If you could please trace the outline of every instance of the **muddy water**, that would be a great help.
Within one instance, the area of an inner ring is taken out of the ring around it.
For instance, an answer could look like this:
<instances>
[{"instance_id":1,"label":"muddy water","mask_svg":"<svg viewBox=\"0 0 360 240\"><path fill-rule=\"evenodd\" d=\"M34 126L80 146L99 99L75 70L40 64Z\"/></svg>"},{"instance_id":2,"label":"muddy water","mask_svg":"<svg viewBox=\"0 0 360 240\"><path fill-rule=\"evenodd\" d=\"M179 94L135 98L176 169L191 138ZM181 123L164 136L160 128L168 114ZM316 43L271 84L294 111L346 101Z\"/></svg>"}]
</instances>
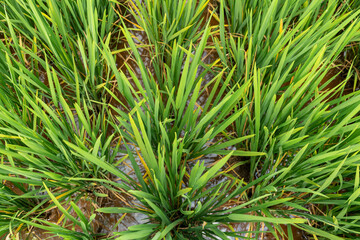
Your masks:
<instances>
[{"instance_id":1,"label":"muddy water","mask_svg":"<svg viewBox=\"0 0 360 240\"><path fill-rule=\"evenodd\" d=\"M99 233L111 236L113 232L118 232L125 231L131 226L146 223L148 222L147 216L143 214L137 213L115 214L102 213L97 215L96 219L103 223L98 230L98 234ZM109 192L109 198L102 198L99 202L99 206L104 207L128 207L141 206L141 204L133 197L129 195L116 193L114 192ZM136 179L135 171L134 170L129 159L127 159L122 162L124 163L118 167L123 173L134 179ZM140 168L140 171L143 176L147 173L143 166L140 158L136 156L135 160ZM120 182L120 179L113 178L113 181ZM133 151L138 151L140 150L134 147Z\"/></svg>"},{"instance_id":2,"label":"muddy water","mask_svg":"<svg viewBox=\"0 0 360 240\"><path fill-rule=\"evenodd\" d=\"M214 36L210 36L207 40L206 48L202 56L202 62L207 65L209 66L215 62L219 59L219 56L214 46L213 38L212 37ZM210 72L208 72L204 77L202 83L202 88L203 92L200 96L197 102L201 107L204 107L207 102L208 97L209 99L210 94L213 89L214 85L213 83L209 85L207 84L214 78L214 74ZM211 11L213 11L215 3L209 3L208 8L204 11L202 15L202 19L203 19L201 24L200 29L204 29L209 20L210 20L209 26L212 27L216 27L219 23L216 19L215 17L211 17ZM204 72L204 68L200 67L198 71L198 75L200 75L203 70ZM216 89L215 98L219 92L220 88ZM221 82L220 85L221 87ZM206 88L204 87L207 86Z\"/></svg>"},{"instance_id":3,"label":"muddy water","mask_svg":"<svg viewBox=\"0 0 360 240\"><path fill-rule=\"evenodd\" d=\"M139 67L139 63L133 58L131 50L124 50L130 47L129 46L124 35L121 33L111 44L112 51L121 51L116 54L116 65L119 71L123 72L124 74L135 91L139 90L134 81L130 72L131 71L136 77L140 82L141 86L144 87L141 72ZM133 41L139 46L143 45L144 46L149 44L146 32L138 30L134 24L136 20L130 13L123 17L126 26L133 37ZM117 87L117 83L114 82L114 84L111 90L115 94L119 101L114 98L110 97L108 102L114 106L118 107L121 111L129 112L130 107L127 103L127 101ZM139 56L140 55L145 66L151 75L155 76L155 71L152 65L151 53L149 47L138 47ZM126 12L124 8L121 8L121 12L125 13ZM115 114L114 110L111 112Z\"/></svg>"},{"instance_id":4,"label":"muddy water","mask_svg":"<svg viewBox=\"0 0 360 240\"><path fill-rule=\"evenodd\" d=\"M244 181L248 183L250 179L250 163L246 161L250 160L249 159L245 159L242 157L233 157L229 159L230 160L226 163L227 165L227 169L224 170L231 169L232 172L231 173L239 179L244 179ZM242 164L234 168L232 167L240 163Z\"/></svg>"},{"instance_id":5,"label":"muddy water","mask_svg":"<svg viewBox=\"0 0 360 240\"><path fill-rule=\"evenodd\" d=\"M205 107L205 106L212 91L213 91L214 83L209 84L213 79L214 78L214 74L210 72L207 72L202 81L202 92L197 101L198 106ZM218 59L218 55L216 51L214 50L205 50L202 58L202 62L208 65L212 64L213 63ZM213 103L219 92L221 87L221 82L219 86L215 91L215 94L211 103ZM198 71L198 75L199 75L204 71L204 67L199 67Z\"/></svg>"},{"instance_id":6,"label":"muddy water","mask_svg":"<svg viewBox=\"0 0 360 240\"><path fill-rule=\"evenodd\" d=\"M234 240L246 239L267 240L275 240L276 238L269 230L264 223L260 223L260 229L259 229L262 233L261 232L257 238L256 238L254 233L242 233L240 232L251 231L256 231L257 227L257 223L231 223L230 225L231 227L223 225L219 229L225 232L239 232L240 237L229 237L229 239ZM308 238L304 233L303 231L293 226L291 226L292 235L294 240L307 240ZM280 225L283 231L282 235L281 233L277 234L277 237L281 240L288 240L289 238L287 227L286 225Z\"/></svg>"},{"instance_id":7,"label":"muddy water","mask_svg":"<svg viewBox=\"0 0 360 240\"><path fill-rule=\"evenodd\" d=\"M143 224L148 222L147 216L143 214L137 213L115 214L102 213L97 215L98 220L102 222L101 226L98 230L99 233L111 236L113 232L118 232L127 231L128 227L140 224ZM102 204L102 207L128 207L140 204L129 196L121 196L121 197L113 195Z\"/></svg>"}]
</instances>

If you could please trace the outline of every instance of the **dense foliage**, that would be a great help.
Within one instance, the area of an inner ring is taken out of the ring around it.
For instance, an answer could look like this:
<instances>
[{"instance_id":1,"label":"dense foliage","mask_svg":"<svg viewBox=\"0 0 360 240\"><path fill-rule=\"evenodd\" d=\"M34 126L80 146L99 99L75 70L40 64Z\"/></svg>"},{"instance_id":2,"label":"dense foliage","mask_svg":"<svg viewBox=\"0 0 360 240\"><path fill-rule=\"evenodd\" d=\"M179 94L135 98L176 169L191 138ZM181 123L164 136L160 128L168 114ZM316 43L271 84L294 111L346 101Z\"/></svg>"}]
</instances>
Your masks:
<instances>
[{"instance_id":1,"label":"dense foliage","mask_svg":"<svg viewBox=\"0 0 360 240\"><path fill-rule=\"evenodd\" d=\"M296 239L360 239L360 114L359 70L360 8L358 1L342 0L313 1L309 0L150 0L146 1L68 0L0 0L0 180L0 239L9 239Z\"/></svg>"}]
</instances>

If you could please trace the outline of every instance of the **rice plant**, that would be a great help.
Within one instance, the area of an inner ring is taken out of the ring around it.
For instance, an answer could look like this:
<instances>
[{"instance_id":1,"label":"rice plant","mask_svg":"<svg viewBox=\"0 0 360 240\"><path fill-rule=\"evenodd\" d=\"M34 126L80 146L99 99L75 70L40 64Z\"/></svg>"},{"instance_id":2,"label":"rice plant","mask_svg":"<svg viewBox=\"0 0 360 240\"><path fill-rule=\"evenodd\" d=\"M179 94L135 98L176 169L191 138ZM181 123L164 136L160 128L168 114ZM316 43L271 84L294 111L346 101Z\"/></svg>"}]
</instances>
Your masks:
<instances>
[{"instance_id":1,"label":"rice plant","mask_svg":"<svg viewBox=\"0 0 360 240\"><path fill-rule=\"evenodd\" d=\"M329 196L321 195L329 200L318 205L313 201L339 177L343 178L341 169L347 156L336 155L334 151L345 152L351 155L355 143L348 140L357 129L357 92L347 94L343 92L350 75L341 82L335 82L336 75L328 77L331 69L335 67L335 61L338 55L346 45L358 39L358 12L350 11L344 14L346 6L338 8L337 2L277 1L257 3L243 1L242 5L236 5L231 1L220 1L220 39L216 40L216 47L223 64L229 67L237 66L233 84L241 84L253 78L253 88L245 102L255 101L253 105L236 124L237 135L256 134L249 148L254 151L262 151L267 153L266 157L251 159L251 172L253 179L265 175L270 175L261 185L265 189L281 190L281 196L291 196L304 201L300 206L311 204L330 213L331 218L317 210L306 216L324 227L327 232L306 228L309 232L314 231L321 236L336 239L327 233L332 232L336 235L357 233L356 220L352 221L354 228L342 229L340 224L347 224L335 218L345 215L332 215L332 204L338 200L329 189ZM333 156L332 168L328 168L329 161L320 161L321 153ZM225 20L230 23L229 28L231 35L226 37ZM355 177L356 167L349 171L349 180ZM264 194L260 188L251 196L255 198ZM294 178L289 186L290 190L286 190L287 177ZM324 166L327 170L315 173L313 169L319 169ZM271 173L281 173L278 178L271 177ZM356 215L356 210L348 212L349 216ZM243 19L242 24L237 26L238 19ZM315 195L311 196L309 191L312 187ZM262 15L255 15L256 11L263 11ZM295 171L297 164L302 167ZM254 8L262 4L264 8ZM305 175L307 166L310 171ZM314 158L319 161L307 161ZM289 207L288 203L284 205L285 209ZM301 210L293 206L293 210ZM292 212L298 216L302 214ZM310 185L304 183L309 181Z\"/></svg>"},{"instance_id":2,"label":"rice plant","mask_svg":"<svg viewBox=\"0 0 360 240\"><path fill-rule=\"evenodd\" d=\"M145 32L147 37L144 41L148 42L151 47L149 54L153 60L152 66L158 79L159 88L163 88L162 82L160 79L164 78L163 73L164 64L169 66L171 63L176 63L172 57L176 51L173 47L177 47L176 44L186 48L197 41L201 36L201 26L205 25L207 21L203 18L209 3L209 0L193 1L149 1L145 4L142 4L141 1L136 0L134 1L130 1L129 8L132 17L141 29Z\"/></svg>"},{"instance_id":3,"label":"rice plant","mask_svg":"<svg viewBox=\"0 0 360 240\"><path fill-rule=\"evenodd\" d=\"M33 0L31 1L2 1L2 29L7 43L3 51L8 53L9 57L15 61L15 65L20 64L19 68L26 68L39 78L42 74L43 82L47 82L46 65L46 58L51 71L55 71L68 95L79 101L81 96L89 100L101 101L103 97L104 87L109 84L109 77L105 66L101 61L99 42L105 41L116 19L112 4L107 1L39 1Z\"/></svg>"},{"instance_id":4,"label":"rice plant","mask_svg":"<svg viewBox=\"0 0 360 240\"><path fill-rule=\"evenodd\" d=\"M359 202L360 164L358 87L359 67L357 56L360 37L360 7L357 1L328 1L288 0L254 1L247 0L185 1L150 0L146 1L64 0L1 0L0 5L0 157L0 238L5 239L317 239L357 239L360 235Z\"/></svg>"}]
</instances>

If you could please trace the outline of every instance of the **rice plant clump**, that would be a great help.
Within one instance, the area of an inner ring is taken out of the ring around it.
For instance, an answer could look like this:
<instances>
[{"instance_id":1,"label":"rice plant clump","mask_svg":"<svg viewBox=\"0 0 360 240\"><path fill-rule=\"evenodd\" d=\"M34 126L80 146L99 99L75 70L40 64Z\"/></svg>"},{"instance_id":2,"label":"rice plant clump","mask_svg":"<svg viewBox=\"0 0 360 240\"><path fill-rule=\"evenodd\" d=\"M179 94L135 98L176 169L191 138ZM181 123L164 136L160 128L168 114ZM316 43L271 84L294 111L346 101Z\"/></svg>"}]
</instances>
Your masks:
<instances>
[{"instance_id":1,"label":"rice plant clump","mask_svg":"<svg viewBox=\"0 0 360 240\"><path fill-rule=\"evenodd\" d=\"M269 1L247 0L147 0L110 1L104 0L0 0L0 202L0 239L120 239L157 240L206 239L360 239L360 133L359 78L360 4L351 0L273 0Z\"/></svg>"}]
</instances>

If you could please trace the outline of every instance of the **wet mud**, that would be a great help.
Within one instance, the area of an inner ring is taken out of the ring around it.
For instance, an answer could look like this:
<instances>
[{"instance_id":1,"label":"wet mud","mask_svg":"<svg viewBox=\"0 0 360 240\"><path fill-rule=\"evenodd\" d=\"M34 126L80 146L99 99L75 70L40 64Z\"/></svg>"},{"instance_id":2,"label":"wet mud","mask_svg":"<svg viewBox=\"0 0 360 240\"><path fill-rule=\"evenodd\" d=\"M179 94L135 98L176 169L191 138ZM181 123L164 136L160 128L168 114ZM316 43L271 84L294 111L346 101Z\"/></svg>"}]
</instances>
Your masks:
<instances>
[{"instance_id":1,"label":"wet mud","mask_svg":"<svg viewBox=\"0 0 360 240\"><path fill-rule=\"evenodd\" d=\"M232 223L228 226L222 225L219 229L225 232L238 232L239 237L231 237L228 239L235 240L245 239L264 240L276 240L278 236L280 240L289 240L288 225L280 225L283 232L281 233L277 232L275 237L273 233L271 233L264 223L260 223L259 231L260 229L261 233L257 236L253 233L241 233L247 231L256 231L258 224L254 223ZM291 229L292 235L294 240L307 240L309 239L303 231L291 225Z\"/></svg>"}]
</instances>

